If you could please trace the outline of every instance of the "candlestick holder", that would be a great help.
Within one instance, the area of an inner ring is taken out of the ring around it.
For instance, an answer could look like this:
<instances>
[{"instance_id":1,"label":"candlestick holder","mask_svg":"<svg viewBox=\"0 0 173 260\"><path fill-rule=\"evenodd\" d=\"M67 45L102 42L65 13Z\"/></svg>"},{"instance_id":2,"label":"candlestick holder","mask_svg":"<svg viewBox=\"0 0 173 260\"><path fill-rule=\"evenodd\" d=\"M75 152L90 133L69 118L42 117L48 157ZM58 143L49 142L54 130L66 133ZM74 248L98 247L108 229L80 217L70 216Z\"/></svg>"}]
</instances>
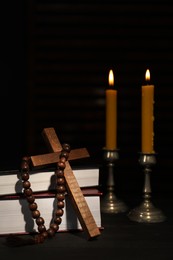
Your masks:
<instances>
[{"instance_id":1,"label":"candlestick holder","mask_svg":"<svg viewBox=\"0 0 173 260\"><path fill-rule=\"evenodd\" d=\"M160 209L156 208L153 204L151 200L151 190L150 179L150 175L152 171L152 167L156 164L156 158L155 154L145 154L141 153L140 155L139 162L142 167L143 167L144 173L144 181L143 196L143 200L141 204L137 207L130 211L128 214L129 219L133 221L147 223L154 223L163 222L166 218Z\"/></svg>"},{"instance_id":2,"label":"candlestick holder","mask_svg":"<svg viewBox=\"0 0 173 260\"><path fill-rule=\"evenodd\" d=\"M101 199L101 211L105 213L122 213L127 211L128 209L124 202L117 198L115 194L114 172L115 164L118 159L119 159L119 155L117 150L108 150L104 149L103 152L103 156L104 162L106 162L108 176L107 174L106 178L107 179L105 192L103 192L103 196Z\"/></svg>"}]
</instances>

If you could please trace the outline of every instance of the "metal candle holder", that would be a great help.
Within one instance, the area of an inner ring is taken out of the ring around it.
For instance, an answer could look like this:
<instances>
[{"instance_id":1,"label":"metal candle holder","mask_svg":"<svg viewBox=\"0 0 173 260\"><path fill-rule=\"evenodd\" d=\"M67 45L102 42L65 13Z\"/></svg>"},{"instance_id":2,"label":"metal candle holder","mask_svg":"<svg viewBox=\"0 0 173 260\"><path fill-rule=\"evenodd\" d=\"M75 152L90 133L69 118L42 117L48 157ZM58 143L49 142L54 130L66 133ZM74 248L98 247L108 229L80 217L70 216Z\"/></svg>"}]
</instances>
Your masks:
<instances>
[{"instance_id":1,"label":"metal candle holder","mask_svg":"<svg viewBox=\"0 0 173 260\"><path fill-rule=\"evenodd\" d=\"M156 158L155 154L145 154L141 153L140 156L139 161L140 165L144 168L144 174L145 176L144 181L143 196L143 200L141 204L137 207L130 211L128 214L129 219L133 221L139 222L150 223L154 223L163 222L165 219L165 217L161 210L155 207L152 202L151 199L151 191L150 178L150 174L152 170L152 165L153 167L156 163Z\"/></svg>"},{"instance_id":2,"label":"metal candle holder","mask_svg":"<svg viewBox=\"0 0 173 260\"><path fill-rule=\"evenodd\" d=\"M127 207L124 202L123 202L116 197L115 193L114 176L114 172L115 162L119 159L119 155L117 150L108 150L104 149L103 152L103 157L106 164L108 170L107 181L106 189L105 193L101 199L101 211L105 213L121 213L126 212L128 208Z\"/></svg>"}]
</instances>

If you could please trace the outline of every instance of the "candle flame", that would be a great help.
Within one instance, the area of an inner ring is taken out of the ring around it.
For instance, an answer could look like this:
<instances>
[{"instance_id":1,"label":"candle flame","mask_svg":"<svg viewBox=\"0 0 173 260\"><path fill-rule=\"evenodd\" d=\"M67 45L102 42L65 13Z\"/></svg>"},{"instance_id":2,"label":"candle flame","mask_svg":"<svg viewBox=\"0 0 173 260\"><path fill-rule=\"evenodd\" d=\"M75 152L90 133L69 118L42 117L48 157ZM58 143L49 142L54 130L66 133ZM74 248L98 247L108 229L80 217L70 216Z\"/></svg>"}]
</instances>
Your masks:
<instances>
[{"instance_id":1,"label":"candle flame","mask_svg":"<svg viewBox=\"0 0 173 260\"><path fill-rule=\"evenodd\" d=\"M114 77L113 70L110 70L109 73L108 82L109 80L109 85L112 86L114 85Z\"/></svg>"},{"instance_id":2,"label":"candle flame","mask_svg":"<svg viewBox=\"0 0 173 260\"><path fill-rule=\"evenodd\" d=\"M148 68L146 71L145 77L146 81L150 81L150 72Z\"/></svg>"}]
</instances>

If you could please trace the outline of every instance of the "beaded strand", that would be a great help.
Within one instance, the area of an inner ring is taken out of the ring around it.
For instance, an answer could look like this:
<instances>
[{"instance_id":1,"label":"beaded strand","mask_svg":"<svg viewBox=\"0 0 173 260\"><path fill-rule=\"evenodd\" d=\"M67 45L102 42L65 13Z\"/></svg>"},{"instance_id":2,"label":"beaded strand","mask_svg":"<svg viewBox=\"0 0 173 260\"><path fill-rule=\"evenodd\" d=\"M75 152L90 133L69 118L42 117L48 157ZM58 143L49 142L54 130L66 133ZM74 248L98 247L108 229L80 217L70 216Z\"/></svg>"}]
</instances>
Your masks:
<instances>
[{"instance_id":1,"label":"beaded strand","mask_svg":"<svg viewBox=\"0 0 173 260\"><path fill-rule=\"evenodd\" d=\"M65 203L64 203L66 191L65 181L64 174L64 170L66 166L65 162L67 161L69 156L70 150L71 150L69 145L67 144L63 144L61 153L59 158L59 162L57 164L57 169L55 170L56 180L56 194L55 198L57 199L57 208L54 215L55 215L53 220L50 224L49 228L46 230L44 218L40 216L42 215L38 209L38 205L35 201L35 197L32 190L30 180L29 182L30 161L30 157L23 157L22 159L21 168L21 172L22 184L24 191L23 190L24 194L25 195L29 205L29 208L32 214L33 220L34 218L38 227L38 233L34 238L34 243L37 244L43 243L45 239L49 237L53 237L59 229L59 225L61 224L63 213L64 215L64 209Z\"/></svg>"}]
</instances>

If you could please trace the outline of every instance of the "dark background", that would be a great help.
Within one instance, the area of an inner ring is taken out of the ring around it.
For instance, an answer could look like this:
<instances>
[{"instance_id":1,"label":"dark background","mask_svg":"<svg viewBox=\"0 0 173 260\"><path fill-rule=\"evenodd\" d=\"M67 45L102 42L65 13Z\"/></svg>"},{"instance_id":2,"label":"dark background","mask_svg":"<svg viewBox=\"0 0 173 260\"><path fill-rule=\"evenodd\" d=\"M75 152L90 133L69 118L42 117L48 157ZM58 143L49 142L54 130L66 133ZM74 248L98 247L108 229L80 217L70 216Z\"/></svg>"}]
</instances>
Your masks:
<instances>
[{"instance_id":1,"label":"dark background","mask_svg":"<svg viewBox=\"0 0 173 260\"><path fill-rule=\"evenodd\" d=\"M115 85L118 91L118 144L120 157L117 166L116 174L117 190L124 195L129 191L142 193L143 177L138 161L141 142L140 126L141 86L144 82L146 69L149 68L151 73L151 81L155 86L155 107L154 144L157 155L157 163L153 170L152 179L152 185L154 194L158 193L162 195L171 193L173 132L172 117L173 101L173 86L172 82L173 68L173 4L166 1L101 1L83 1L28 1L18 0L14 1L7 1L3 8L2 37L2 74L0 115L1 119L1 155L0 164L1 170L19 169L22 156L46 153L47 149L41 135L43 128L54 127L61 141L70 143L72 148L87 147L94 162L102 163L102 150L105 144L105 90L108 84L108 72L112 67L115 78Z\"/></svg>"}]
</instances>

